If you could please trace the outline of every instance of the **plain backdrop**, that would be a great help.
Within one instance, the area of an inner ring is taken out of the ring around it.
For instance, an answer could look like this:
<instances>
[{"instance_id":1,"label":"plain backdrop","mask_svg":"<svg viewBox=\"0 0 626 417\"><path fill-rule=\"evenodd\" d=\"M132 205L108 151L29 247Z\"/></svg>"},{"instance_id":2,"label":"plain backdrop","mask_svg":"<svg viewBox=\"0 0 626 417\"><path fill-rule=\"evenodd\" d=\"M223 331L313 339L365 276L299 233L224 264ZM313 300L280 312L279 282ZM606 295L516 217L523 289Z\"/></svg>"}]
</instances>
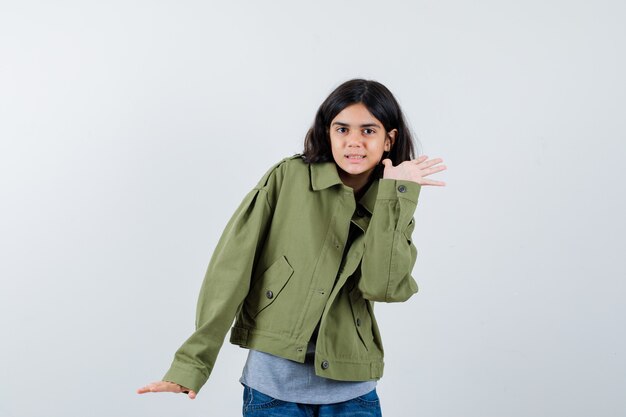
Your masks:
<instances>
[{"instance_id":1,"label":"plain backdrop","mask_svg":"<svg viewBox=\"0 0 626 417\"><path fill-rule=\"evenodd\" d=\"M448 170L433 177L448 182L446 187L423 187L416 213L414 240L419 252L414 274L421 291L404 304L377 304L376 309L386 351L385 374L377 386L384 415L438 417L625 416L626 401L625 169L626 7L622 1L509 0L463 1L175 1L1 1L0 11L0 417L241 416L242 388L238 381L248 351L225 342L213 373L195 401L173 394L136 395L135 389L164 375L178 346L193 332L196 297L213 249L233 210L271 164L302 150L303 138L321 101L340 83L356 76L381 81L396 95L419 142L420 153L443 158Z\"/></svg>"}]
</instances>

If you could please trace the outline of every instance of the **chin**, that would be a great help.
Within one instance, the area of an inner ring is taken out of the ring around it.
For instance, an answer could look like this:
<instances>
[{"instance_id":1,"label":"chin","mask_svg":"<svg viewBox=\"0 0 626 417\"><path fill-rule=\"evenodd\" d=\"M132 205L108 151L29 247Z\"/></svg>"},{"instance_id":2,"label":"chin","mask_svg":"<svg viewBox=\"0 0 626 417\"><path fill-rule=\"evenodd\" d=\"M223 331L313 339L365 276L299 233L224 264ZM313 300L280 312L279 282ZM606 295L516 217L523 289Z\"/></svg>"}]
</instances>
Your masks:
<instances>
[{"instance_id":1,"label":"chin","mask_svg":"<svg viewBox=\"0 0 626 417\"><path fill-rule=\"evenodd\" d=\"M356 169L350 169L350 167L346 167L349 169L342 169L347 173L354 176L363 175L373 172L373 167L362 168Z\"/></svg>"}]
</instances>

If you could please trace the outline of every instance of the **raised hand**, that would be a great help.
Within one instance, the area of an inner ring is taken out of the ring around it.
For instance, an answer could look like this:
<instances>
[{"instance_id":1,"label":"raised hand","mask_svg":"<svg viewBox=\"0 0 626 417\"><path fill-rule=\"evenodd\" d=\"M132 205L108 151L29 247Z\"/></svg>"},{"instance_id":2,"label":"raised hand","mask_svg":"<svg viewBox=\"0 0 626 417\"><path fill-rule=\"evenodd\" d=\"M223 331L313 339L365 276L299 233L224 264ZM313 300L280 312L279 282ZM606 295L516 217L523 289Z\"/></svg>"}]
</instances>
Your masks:
<instances>
[{"instance_id":1,"label":"raised hand","mask_svg":"<svg viewBox=\"0 0 626 417\"><path fill-rule=\"evenodd\" d=\"M178 384L172 382L164 381L158 381L149 384L137 390L137 394L142 394L152 392L164 392L183 393L187 393L190 399L195 399L197 394L193 391Z\"/></svg>"},{"instance_id":2,"label":"raised hand","mask_svg":"<svg viewBox=\"0 0 626 417\"><path fill-rule=\"evenodd\" d=\"M447 167L444 165L436 165L444 161L440 158L432 159L428 160L428 156L423 155L414 160L405 161L394 167L392 161L387 158L382 161L384 166L383 179L392 179L407 180L415 182L421 185L426 185L445 186L446 182L423 178L434 173L445 170Z\"/></svg>"}]
</instances>

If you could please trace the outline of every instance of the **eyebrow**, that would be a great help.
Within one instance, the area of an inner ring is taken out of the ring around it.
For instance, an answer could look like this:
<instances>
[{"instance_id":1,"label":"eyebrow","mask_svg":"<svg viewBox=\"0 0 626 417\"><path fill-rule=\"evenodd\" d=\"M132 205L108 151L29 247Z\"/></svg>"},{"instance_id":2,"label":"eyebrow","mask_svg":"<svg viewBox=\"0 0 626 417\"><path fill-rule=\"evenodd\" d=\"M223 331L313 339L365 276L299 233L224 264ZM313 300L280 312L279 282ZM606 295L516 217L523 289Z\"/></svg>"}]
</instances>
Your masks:
<instances>
[{"instance_id":1,"label":"eyebrow","mask_svg":"<svg viewBox=\"0 0 626 417\"><path fill-rule=\"evenodd\" d=\"M364 128L373 127L381 128L381 126L375 123L366 123L368 124L363 124L358 127ZM338 121L332 123L331 126L337 125L345 127L350 127L350 125L346 123Z\"/></svg>"}]
</instances>

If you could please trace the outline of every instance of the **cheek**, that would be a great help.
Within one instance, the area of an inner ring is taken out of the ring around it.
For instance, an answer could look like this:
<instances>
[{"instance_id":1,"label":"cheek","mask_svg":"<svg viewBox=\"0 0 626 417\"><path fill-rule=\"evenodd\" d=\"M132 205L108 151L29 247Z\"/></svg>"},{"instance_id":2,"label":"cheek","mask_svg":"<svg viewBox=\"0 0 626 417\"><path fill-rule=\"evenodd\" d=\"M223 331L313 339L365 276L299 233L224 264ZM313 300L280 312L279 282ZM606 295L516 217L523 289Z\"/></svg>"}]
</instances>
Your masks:
<instances>
[{"instance_id":1,"label":"cheek","mask_svg":"<svg viewBox=\"0 0 626 417\"><path fill-rule=\"evenodd\" d=\"M378 152L379 151L383 151L384 149L384 143L381 141L375 140L377 141L372 141L367 144L369 150Z\"/></svg>"},{"instance_id":2,"label":"cheek","mask_svg":"<svg viewBox=\"0 0 626 417\"><path fill-rule=\"evenodd\" d=\"M338 148L336 144L332 143L331 146L331 152L334 158L335 159L337 160L342 152L341 149Z\"/></svg>"}]
</instances>

